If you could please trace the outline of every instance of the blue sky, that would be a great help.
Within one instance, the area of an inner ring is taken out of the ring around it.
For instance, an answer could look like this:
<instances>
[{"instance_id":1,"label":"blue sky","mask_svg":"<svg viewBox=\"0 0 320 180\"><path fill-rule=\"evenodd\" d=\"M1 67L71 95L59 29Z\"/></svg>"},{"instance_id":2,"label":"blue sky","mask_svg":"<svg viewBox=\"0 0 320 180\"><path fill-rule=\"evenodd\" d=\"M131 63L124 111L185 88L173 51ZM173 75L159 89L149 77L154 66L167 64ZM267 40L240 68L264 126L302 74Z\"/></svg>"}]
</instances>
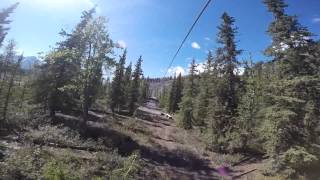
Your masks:
<instances>
[{"instance_id":1,"label":"blue sky","mask_svg":"<svg viewBox=\"0 0 320 180\"><path fill-rule=\"evenodd\" d=\"M172 57L179 45L187 30L193 22L196 16L206 1L207 0L20 0L20 4L15 13L11 16L12 22L9 34L7 39L14 38L18 43L18 47L19 51L23 51L26 56L37 55L38 52L46 52L61 39L58 34L62 28L70 31L79 21L82 11L97 5L98 15L104 16L109 19L108 25L110 34L112 38L115 42L120 42L128 48L128 61L135 62L141 54L144 60L143 65L145 76L155 77L159 77L163 76ZM212 2L185 44L173 65L172 70L184 71L187 67L193 57L200 63L203 62L208 50L214 50L217 46L215 39L220 19L221 14L225 11L236 18L236 23L239 32L237 37L238 43L238 47L244 51L239 60L246 59L251 51L255 60L266 60L262 52L270 43L270 39L266 33L267 28L272 19L265 7L260 0L214 0ZM317 35L320 34L320 0L286 0L289 5L287 12L298 16L301 24L308 27L310 31ZM0 8L4 8L17 1L13 0L2 0ZM316 35L315 39L320 39Z\"/></svg>"}]
</instances>

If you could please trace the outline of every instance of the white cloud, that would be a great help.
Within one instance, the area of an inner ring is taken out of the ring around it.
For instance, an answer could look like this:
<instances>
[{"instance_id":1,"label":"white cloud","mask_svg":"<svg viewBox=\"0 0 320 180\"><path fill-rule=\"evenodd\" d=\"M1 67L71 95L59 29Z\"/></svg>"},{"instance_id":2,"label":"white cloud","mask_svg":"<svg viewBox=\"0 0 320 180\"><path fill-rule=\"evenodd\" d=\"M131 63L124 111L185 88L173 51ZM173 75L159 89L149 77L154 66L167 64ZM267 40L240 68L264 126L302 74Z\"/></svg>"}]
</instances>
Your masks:
<instances>
[{"instance_id":1,"label":"white cloud","mask_svg":"<svg viewBox=\"0 0 320 180\"><path fill-rule=\"evenodd\" d=\"M238 67L237 70L236 68L234 73L238 75L243 75L245 71L245 68L243 67Z\"/></svg>"},{"instance_id":2,"label":"white cloud","mask_svg":"<svg viewBox=\"0 0 320 180\"><path fill-rule=\"evenodd\" d=\"M195 49L200 49L201 48L199 44L196 42L192 42L191 47Z\"/></svg>"},{"instance_id":3,"label":"white cloud","mask_svg":"<svg viewBox=\"0 0 320 180\"><path fill-rule=\"evenodd\" d=\"M122 48L123 49L127 48L127 45L125 41L121 40L119 40L118 42L117 40L116 47L118 48Z\"/></svg>"},{"instance_id":4,"label":"white cloud","mask_svg":"<svg viewBox=\"0 0 320 180\"><path fill-rule=\"evenodd\" d=\"M186 71L183 67L179 66L175 66L177 67L172 67L168 69L168 75L171 76L175 75L178 76L181 72L182 77L184 75L186 75Z\"/></svg>"},{"instance_id":5,"label":"white cloud","mask_svg":"<svg viewBox=\"0 0 320 180\"><path fill-rule=\"evenodd\" d=\"M315 23L320 23L320 17L316 17L312 19L312 22Z\"/></svg>"},{"instance_id":6,"label":"white cloud","mask_svg":"<svg viewBox=\"0 0 320 180\"><path fill-rule=\"evenodd\" d=\"M212 40L209 38L211 37L205 37L204 39L208 41Z\"/></svg>"},{"instance_id":7,"label":"white cloud","mask_svg":"<svg viewBox=\"0 0 320 180\"><path fill-rule=\"evenodd\" d=\"M198 74L199 73L203 73L205 70L205 63L198 63L196 69Z\"/></svg>"}]
</instances>

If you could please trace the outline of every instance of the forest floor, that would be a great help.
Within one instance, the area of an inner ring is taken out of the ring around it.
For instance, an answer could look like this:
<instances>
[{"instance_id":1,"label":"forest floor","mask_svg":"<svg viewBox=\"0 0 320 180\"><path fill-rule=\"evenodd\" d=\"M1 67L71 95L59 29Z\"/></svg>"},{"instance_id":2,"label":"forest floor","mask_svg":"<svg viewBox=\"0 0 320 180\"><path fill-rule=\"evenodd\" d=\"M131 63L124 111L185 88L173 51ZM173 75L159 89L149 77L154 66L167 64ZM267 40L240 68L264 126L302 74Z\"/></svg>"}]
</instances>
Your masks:
<instances>
[{"instance_id":1,"label":"forest floor","mask_svg":"<svg viewBox=\"0 0 320 180\"><path fill-rule=\"evenodd\" d=\"M201 180L222 179L255 179L262 178L261 172L259 170L264 166L263 157L247 157L239 155L233 156L229 155L217 154L206 150L205 145L198 136L196 136L194 131L186 131L176 126L176 122L172 119L165 118L160 110L150 109L146 107L139 108L144 114L141 119L135 118L136 125L145 130L149 131L148 136L150 142L141 142L149 148L141 151L142 157L148 167L144 169L144 174L148 174L151 170L154 175L155 171L159 176L153 178L158 179L173 179L186 180L197 179Z\"/></svg>"},{"instance_id":2,"label":"forest floor","mask_svg":"<svg viewBox=\"0 0 320 180\"><path fill-rule=\"evenodd\" d=\"M131 117L118 115L113 116L109 114L90 112L92 118L87 124L86 137L94 139L105 138L112 144L111 148L116 148L121 155L127 156L136 151L139 152L142 165L141 171L138 174L137 179L184 180L243 179L249 180L270 179L263 176L260 171L265 163L263 157L250 157L238 154L234 155L218 154L207 150L205 145L197 133L199 133L197 129L187 131L177 127L176 122L172 119L166 118L163 113L153 105L148 104L144 107L140 107L136 112L135 117ZM47 142L40 147L59 155L59 152L64 149L71 149L73 156L88 159L94 159L95 155L94 151L105 151L103 150L95 149L95 145L90 151L88 147L76 146L71 146L66 140L65 145ZM0 145L5 146L8 150L12 151L23 148L23 144L19 138L14 136L8 139L0 138ZM79 118L72 116L58 113L57 116L64 125L75 130L74 122L79 121ZM56 129L49 133L46 129L42 130L32 130L32 142L37 144L41 140L50 141L50 138L44 139L45 134L55 133ZM23 135L27 137L31 135ZM110 148L106 146L102 148ZM59 136L58 138L64 138Z\"/></svg>"}]
</instances>

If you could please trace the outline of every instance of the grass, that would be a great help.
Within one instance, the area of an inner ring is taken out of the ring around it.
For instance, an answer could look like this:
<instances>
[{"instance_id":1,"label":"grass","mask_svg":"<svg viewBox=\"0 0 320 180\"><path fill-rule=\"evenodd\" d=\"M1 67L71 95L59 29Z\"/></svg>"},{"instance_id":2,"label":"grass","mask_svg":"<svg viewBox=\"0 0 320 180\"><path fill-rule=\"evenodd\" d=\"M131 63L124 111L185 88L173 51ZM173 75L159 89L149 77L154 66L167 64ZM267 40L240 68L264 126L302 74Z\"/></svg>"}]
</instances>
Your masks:
<instances>
[{"instance_id":1,"label":"grass","mask_svg":"<svg viewBox=\"0 0 320 180\"><path fill-rule=\"evenodd\" d=\"M122 180L134 179L141 170L141 164L139 152L134 150L136 145L129 135L131 133L135 134L134 129L139 129L138 124L130 121L130 118L126 119L122 118L120 121L127 121L131 123L116 124L115 121L110 121L111 117L104 123L100 122L93 122L88 125L84 133L78 127L77 118L71 119L64 119L60 117L59 122L57 122L62 124L53 125L44 118L42 123L30 123L26 130L19 133L22 134L19 145L18 150L10 150L10 154L0 160L0 179L42 179L55 180L72 179L79 180L84 178L97 179L124 179ZM121 155L120 151L125 152L125 156ZM35 119L36 122L42 121L39 119Z\"/></svg>"},{"instance_id":2,"label":"grass","mask_svg":"<svg viewBox=\"0 0 320 180\"><path fill-rule=\"evenodd\" d=\"M132 117L118 116L110 123L110 120L108 124L112 129L119 131L121 133L130 137L135 141L140 144L144 144L148 145L152 144L151 136L152 132L137 119Z\"/></svg>"},{"instance_id":3,"label":"grass","mask_svg":"<svg viewBox=\"0 0 320 180\"><path fill-rule=\"evenodd\" d=\"M55 180L72 179L79 180L84 178L101 177L124 177L120 179L132 179L139 172L140 166L138 153L134 153L127 157L121 157L116 151L92 153L86 152L80 152L69 149L59 149L35 146L26 146L7 157L5 160L0 166L0 179L40 179L42 178L50 180Z\"/></svg>"}]
</instances>

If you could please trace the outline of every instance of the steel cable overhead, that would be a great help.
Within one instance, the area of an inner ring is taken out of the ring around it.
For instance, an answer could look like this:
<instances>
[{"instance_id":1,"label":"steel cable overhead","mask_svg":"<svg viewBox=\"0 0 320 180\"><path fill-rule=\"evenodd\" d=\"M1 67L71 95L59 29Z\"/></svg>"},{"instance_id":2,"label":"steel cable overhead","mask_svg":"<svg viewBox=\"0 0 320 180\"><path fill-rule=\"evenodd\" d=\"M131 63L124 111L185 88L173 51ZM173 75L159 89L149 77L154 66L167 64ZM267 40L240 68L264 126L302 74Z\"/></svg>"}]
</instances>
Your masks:
<instances>
[{"instance_id":1,"label":"steel cable overhead","mask_svg":"<svg viewBox=\"0 0 320 180\"><path fill-rule=\"evenodd\" d=\"M172 65L174 61L179 53L183 45L187 39L197 23L211 2L213 0L208 0L205 5L202 9L200 13L198 15L196 19L188 31L188 32L181 43L178 49L171 60L171 61L166 71L165 72L164 78L167 75L168 71Z\"/></svg>"}]
</instances>

